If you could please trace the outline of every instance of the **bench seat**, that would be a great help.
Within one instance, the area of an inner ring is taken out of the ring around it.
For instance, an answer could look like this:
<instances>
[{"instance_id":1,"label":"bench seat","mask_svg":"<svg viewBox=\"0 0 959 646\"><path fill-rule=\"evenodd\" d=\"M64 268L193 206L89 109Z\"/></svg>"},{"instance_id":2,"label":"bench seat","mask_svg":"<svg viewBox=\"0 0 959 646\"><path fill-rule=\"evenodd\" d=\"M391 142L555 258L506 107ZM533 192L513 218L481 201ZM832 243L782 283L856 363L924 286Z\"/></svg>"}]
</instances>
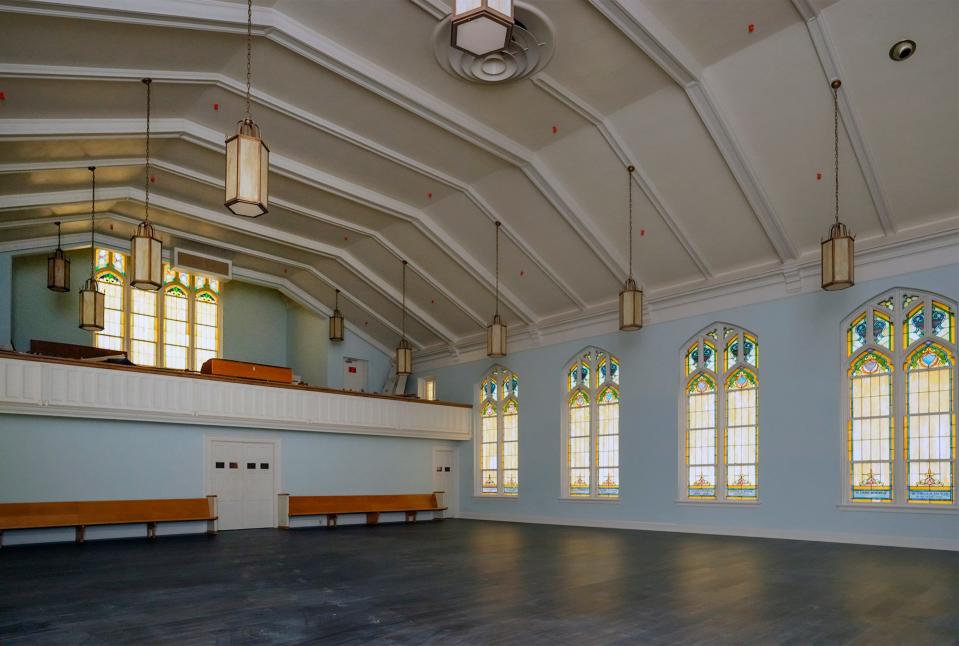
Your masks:
<instances>
[{"instance_id":1,"label":"bench seat","mask_svg":"<svg viewBox=\"0 0 959 646\"><path fill-rule=\"evenodd\" d=\"M437 493L427 494L350 495L344 496L295 496L283 495L288 499L284 502L281 497L281 522L284 508L286 512L286 524L281 526L289 527L289 519L307 516L326 516L328 526L336 526L337 515L366 513L367 517L367 524L377 524L380 513L405 513L407 522L415 522L417 512L440 512L448 509L438 503Z\"/></svg>"},{"instance_id":2,"label":"bench seat","mask_svg":"<svg viewBox=\"0 0 959 646\"><path fill-rule=\"evenodd\" d=\"M153 539L156 535L156 523L161 522L179 522L204 521L208 523L208 533L215 533L216 509L216 495L203 498L181 499L125 500L0 503L0 547L4 530L76 527L76 542L84 542L85 527L112 525L143 524L147 525L147 536Z\"/></svg>"}]
</instances>

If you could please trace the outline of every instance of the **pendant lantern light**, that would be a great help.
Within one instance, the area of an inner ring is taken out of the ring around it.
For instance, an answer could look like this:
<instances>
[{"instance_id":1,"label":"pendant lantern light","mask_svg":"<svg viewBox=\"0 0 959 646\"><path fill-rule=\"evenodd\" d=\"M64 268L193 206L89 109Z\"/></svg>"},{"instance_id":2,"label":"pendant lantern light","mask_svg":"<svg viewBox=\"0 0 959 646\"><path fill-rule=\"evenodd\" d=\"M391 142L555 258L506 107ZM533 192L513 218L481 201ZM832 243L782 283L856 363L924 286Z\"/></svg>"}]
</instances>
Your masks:
<instances>
[{"instance_id":1,"label":"pendant lantern light","mask_svg":"<svg viewBox=\"0 0 959 646\"><path fill-rule=\"evenodd\" d=\"M149 222L150 192L150 175L151 167L150 144L151 102L151 87L152 79L146 78L142 80L146 87L146 140L145 173L145 211L144 220L140 223L131 239L131 268L132 272L131 285L135 288L147 291L157 291L162 285L162 242L157 238L153 225Z\"/></svg>"},{"instance_id":2,"label":"pendant lantern light","mask_svg":"<svg viewBox=\"0 0 959 646\"><path fill-rule=\"evenodd\" d=\"M70 287L70 262L66 257L61 247L61 222L56 222L58 239L58 244L54 254L48 257L48 279L47 286L51 291L63 293L69 291Z\"/></svg>"},{"instance_id":3,"label":"pendant lantern light","mask_svg":"<svg viewBox=\"0 0 959 646\"><path fill-rule=\"evenodd\" d=\"M828 238L821 242L821 285L824 290L833 291L845 289L854 285L854 237L846 226L839 219L839 143L838 130L839 122L838 99L838 90L841 85L840 79L834 79L831 84L833 92L834 116L834 132L835 220L830 229Z\"/></svg>"},{"instance_id":4,"label":"pendant lantern light","mask_svg":"<svg viewBox=\"0 0 959 646\"><path fill-rule=\"evenodd\" d=\"M507 353L507 340L508 338L507 327L502 321L498 310L499 302L499 235L501 226L501 222L497 221L495 224L496 230L495 274L496 278L495 287L495 312L491 323L487 328L487 356L493 358L504 357Z\"/></svg>"},{"instance_id":5,"label":"pendant lantern light","mask_svg":"<svg viewBox=\"0 0 959 646\"><path fill-rule=\"evenodd\" d=\"M269 150L261 138L259 128L251 116L252 23L252 0L248 0L247 31L247 51L246 102L245 115L237 124L236 134L226 140L226 161L225 206L235 215L253 218L263 215L268 212L268 188Z\"/></svg>"},{"instance_id":6,"label":"pendant lantern light","mask_svg":"<svg viewBox=\"0 0 959 646\"><path fill-rule=\"evenodd\" d=\"M406 293L406 273L407 261L403 259L402 297L402 337L396 349L396 371L397 375L409 375L412 371L412 347L405 335L406 307L405 297Z\"/></svg>"},{"instance_id":7,"label":"pendant lantern light","mask_svg":"<svg viewBox=\"0 0 959 646\"><path fill-rule=\"evenodd\" d=\"M630 164L627 168L628 174L628 252L629 272L623 288L619 295L619 330L624 331L633 331L641 329L643 324L643 291L639 289L633 275L633 225L632 174L636 168Z\"/></svg>"},{"instance_id":8,"label":"pendant lantern light","mask_svg":"<svg viewBox=\"0 0 959 646\"><path fill-rule=\"evenodd\" d=\"M486 54L504 49L509 46L512 30L515 22L513 0L455 0L451 20L451 46L477 56L482 56Z\"/></svg>"},{"instance_id":9,"label":"pendant lantern light","mask_svg":"<svg viewBox=\"0 0 959 646\"><path fill-rule=\"evenodd\" d=\"M344 320L338 308L338 297L340 290L336 288L335 305L332 315L329 319L329 337L330 341L340 342L344 340Z\"/></svg>"},{"instance_id":10,"label":"pendant lantern light","mask_svg":"<svg viewBox=\"0 0 959 646\"><path fill-rule=\"evenodd\" d=\"M94 238L95 210L95 167L88 167L91 173L91 218L90 223L91 241L90 245L91 261L91 275L85 282L80 292L79 328L89 331L100 331L104 330L105 312L105 294L100 289L95 276L96 266L95 259L96 255Z\"/></svg>"}]
</instances>

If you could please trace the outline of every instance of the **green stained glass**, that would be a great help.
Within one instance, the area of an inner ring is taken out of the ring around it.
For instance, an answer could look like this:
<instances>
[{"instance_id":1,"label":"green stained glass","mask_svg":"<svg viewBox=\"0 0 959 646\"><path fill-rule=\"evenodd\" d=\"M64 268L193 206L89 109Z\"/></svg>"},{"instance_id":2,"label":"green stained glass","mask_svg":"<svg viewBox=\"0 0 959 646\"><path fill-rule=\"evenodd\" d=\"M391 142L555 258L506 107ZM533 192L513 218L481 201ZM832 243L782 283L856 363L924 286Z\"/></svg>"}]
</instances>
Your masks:
<instances>
[{"instance_id":1,"label":"green stained glass","mask_svg":"<svg viewBox=\"0 0 959 646\"><path fill-rule=\"evenodd\" d=\"M881 354L876 352L867 351L854 360L851 369L851 374L857 376L875 374L882 372L891 372L891 367L888 358Z\"/></svg>"},{"instance_id":2,"label":"green stained glass","mask_svg":"<svg viewBox=\"0 0 959 646\"><path fill-rule=\"evenodd\" d=\"M687 387L687 394L701 394L715 391L715 383L707 374L698 374L690 381Z\"/></svg>"},{"instance_id":3,"label":"green stained glass","mask_svg":"<svg viewBox=\"0 0 959 646\"><path fill-rule=\"evenodd\" d=\"M504 414L508 415L513 414L518 414L518 406L517 402L513 400L506 401L504 408Z\"/></svg>"},{"instance_id":4,"label":"green stained glass","mask_svg":"<svg viewBox=\"0 0 959 646\"><path fill-rule=\"evenodd\" d=\"M728 388L742 389L746 388L757 387L758 385L756 377L751 371L740 368L734 372L727 378L726 383Z\"/></svg>"},{"instance_id":5,"label":"green stained glass","mask_svg":"<svg viewBox=\"0 0 959 646\"><path fill-rule=\"evenodd\" d=\"M937 344L930 342L926 343L913 351L910 355L907 364L910 369L915 368L931 368L952 365L952 360L947 350Z\"/></svg>"},{"instance_id":6,"label":"green stained glass","mask_svg":"<svg viewBox=\"0 0 959 646\"><path fill-rule=\"evenodd\" d=\"M598 397L598 403L614 403L619 402L619 395L618 390L612 387L608 387L603 389L600 393Z\"/></svg>"},{"instance_id":7,"label":"green stained glass","mask_svg":"<svg viewBox=\"0 0 959 646\"><path fill-rule=\"evenodd\" d=\"M589 401L586 395L581 391L576 391L572 396L570 400L570 407L582 407L589 406Z\"/></svg>"},{"instance_id":8,"label":"green stained glass","mask_svg":"<svg viewBox=\"0 0 959 646\"><path fill-rule=\"evenodd\" d=\"M954 342L955 327L954 322L954 314L950 308L933 300L932 307L932 334L938 337L945 339L950 342Z\"/></svg>"}]
</instances>

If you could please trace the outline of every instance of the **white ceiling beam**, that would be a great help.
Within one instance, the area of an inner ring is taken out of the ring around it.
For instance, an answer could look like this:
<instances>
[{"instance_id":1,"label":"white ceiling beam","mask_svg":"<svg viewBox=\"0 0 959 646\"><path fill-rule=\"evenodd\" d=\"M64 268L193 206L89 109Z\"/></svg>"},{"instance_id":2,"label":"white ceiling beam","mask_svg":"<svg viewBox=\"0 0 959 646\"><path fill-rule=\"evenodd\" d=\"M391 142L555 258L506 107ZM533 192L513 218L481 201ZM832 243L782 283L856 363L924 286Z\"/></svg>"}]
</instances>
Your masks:
<instances>
[{"instance_id":1,"label":"white ceiling beam","mask_svg":"<svg viewBox=\"0 0 959 646\"><path fill-rule=\"evenodd\" d=\"M694 72L693 58L677 40L673 37L640 1L630 2L628 9L621 0L589 0L591 4L682 87L704 124L779 258L784 262L796 260L798 251L786 232L766 193L719 105L712 96L704 79L698 78Z\"/></svg>"},{"instance_id":2,"label":"white ceiling beam","mask_svg":"<svg viewBox=\"0 0 959 646\"><path fill-rule=\"evenodd\" d=\"M317 221L323 222L372 239L399 260L405 258L401 250L378 231L360 226L350 221L272 196L269 201L272 205ZM0 164L0 175L14 173L86 168L91 162L87 160L61 160L20 163ZM213 177L154 156L151 160L152 166L188 181L202 184L220 189L224 189L224 179L217 177ZM470 306L453 292L438 284L422 266L413 261L409 261L410 267L429 285L454 304L480 327L485 327L486 321ZM94 162L98 168L143 166L146 158L115 158L113 159L99 159Z\"/></svg>"},{"instance_id":3,"label":"white ceiling beam","mask_svg":"<svg viewBox=\"0 0 959 646\"><path fill-rule=\"evenodd\" d=\"M679 244L683 247L690 259L696 266L705 279L714 275L704 258L678 220L673 216L640 160L640 156L628 145L609 120L602 116L599 111L548 74L541 73L532 78L533 83L548 94L579 114L585 119L593 124L613 152L624 166L634 165L635 171L633 178Z\"/></svg>"},{"instance_id":4,"label":"white ceiling beam","mask_svg":"<svg viewBox=\"0 0 959 646\"><path fill-rule=\"evenodd\" d=\"M382 201L375 201L376 194L368 189L335 177L296 161L271 152L270 166L273 173L339 196L412 224L455 262L467 268L492 293L496 279L491 272L429 216L392 198L381 196ZM144 123L143 119L0 119L0 139L26 139L30 140L95 137L121 137L144 134ZM179 138L207 149L222 152L223 134L187 119L175 118L158 118L151 121L151 131L158 138ZM526 324L539 318L512 290L501 284L500 291L503 300Z\"/></svg>"},{"instance_id":5,"label":"white ceiling beam","mask_svg":"<svg viewBox=\"0 0 959 646\"><path fill-rule=\"evenodd\" d=\"M618 282L626 274L623 254L597 233L585 211L565 191L556 177L531 150L410 82L373 63L326 36L287 16L276 8L257 6L253 12L254 32L270 40L482 149L517 166L560 214ZM24 4L2 0L0 11L28 13L211 31L241 32L246 26L245 14L237 4L218 0L208 0L198 5L187 0L161 0L132 6L123 0L66 0Z\"/></svg>"},{"instance_id":6,"label":"white ceiling beam","mask_svg":"<svg viewBox=\"0 0 959 646\"><path fill-rule=\"evenodd\" d=\"M348 251L318 241L305 239L294 234L195 205L151 191L151 203L156 207L190 218L214 224L230 230L335 260L365 283L398 307L402 301L401 294L376 272ZM72 190L0 196L0 211L74 203L85 203L90 195L87 189ZM410 314L432 333L447 342L454 342L458 336L416 304L407 302L407 308ZM97 201L122 200L145 203L145 193L142 188L126 186L115 186L98 189Z\"/></svg>"},{"instance_id":7,"label":"white ceiling beam","mask_svg":"<svg viewBox=\"0 0 959 646\"><path fill-rule=\"evenodd\" d=\"M242 282L248 282L275 288L282 292L289 298L302 306L328 318L332 315L332 310L319 300L284 277L257 271L234 264L234 275ZM80 249L89 247L90 236L86 233L64 235L60 240L55 236L24 238L0 243L0 252L12 252L18 255L52 252L59 244L66 249ZM344 325L355 334L388 356L392 356L393 350L347 318ZM94 245L122 250L129 244L129 240L94 233ZM126 221L130 218L113 213L102 214L121 221ZM86 215L80 219L87 219ZM214 240L207 243L214 244Z\"/></svg>"},{"instance_id":8,"label":"white ceiling beam","mask_svg":"<svg viewBox=\"0 0 959 646\"><path fill-rule=\"evenodd\" d=\"M492 222L501 221L503 225L501 230L504 236L511 241L573 302L582 308L586 304L559 275L511 225L509 220L496 211L489 202L470 185L449 174L428 165L324 118L255 88L251 88L251 100L266 109L280 113L311 128L332 136L462 193ZM103 81L124 81L137 82L146 77L161 83L212 85L241 97L245 96L245 84L222 73L201 71L154 70L0 63L0 76L34 79L57 79ZM425 228L435 229L440 223L420 211L418 218L425 219Z\"/></svg>"},{"instance_id":9,"label":"white ceiling beam","mask_svg":"<svg viewBox=\"0 0 959 646\"><path fill-rule=\"evenodd\" d=\"M874 157L870 152L850 97L856 92L850 83L844 82L838 94L841 120L863 176L881 228L885 234L896 233L896 227L891 215L886 199L873 162ZM827 26L821 15L816 13L809 0L791 0L805 22L812 43L818 57L827 82L837 79L845 79L835 54L835 48L829 35Z\"/></svg>"}]
</instances>

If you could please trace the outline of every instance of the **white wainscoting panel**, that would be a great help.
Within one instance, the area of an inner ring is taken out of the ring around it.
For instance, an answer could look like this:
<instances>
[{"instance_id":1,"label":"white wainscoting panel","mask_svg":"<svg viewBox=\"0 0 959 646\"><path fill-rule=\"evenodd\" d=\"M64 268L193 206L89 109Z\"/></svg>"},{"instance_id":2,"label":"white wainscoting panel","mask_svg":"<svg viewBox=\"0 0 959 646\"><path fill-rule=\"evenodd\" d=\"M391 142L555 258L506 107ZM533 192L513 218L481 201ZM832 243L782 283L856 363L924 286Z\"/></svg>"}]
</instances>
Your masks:
<instances>
[{"instance_id":1,"label":"white wainscoting panel","mask_svg":"<svg viewBox=\"0 0 959 646\"><path fill-rule=\"evenodd\" d=\"M468 440L471 432L471 408L252 384L238 383L69 364L49 363L0 356L0 413L25 414L101 418L224 426L312 431L454 440Z\"/></svg>"}]
</instances>

